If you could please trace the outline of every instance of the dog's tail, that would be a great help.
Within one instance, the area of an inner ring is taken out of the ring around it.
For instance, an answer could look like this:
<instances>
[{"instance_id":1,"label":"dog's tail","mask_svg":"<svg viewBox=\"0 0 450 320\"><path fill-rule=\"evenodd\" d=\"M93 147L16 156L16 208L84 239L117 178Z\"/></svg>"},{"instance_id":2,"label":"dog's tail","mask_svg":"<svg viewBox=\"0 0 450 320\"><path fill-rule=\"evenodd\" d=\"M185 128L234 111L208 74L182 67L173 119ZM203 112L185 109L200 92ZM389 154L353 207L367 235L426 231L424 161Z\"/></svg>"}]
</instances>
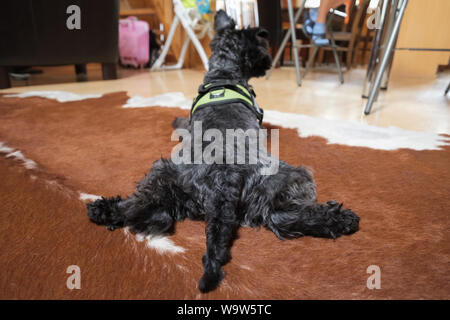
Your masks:
<instances>
[{"instance_id":1,"label":"dog's tail","mask_svg":"<svg viewBox=\"0 0 450 320\"><path fill-rule=\"evenodd\" d=\"M273 231L279 239L295 238L307 235L317 237L330 238L334 239L342 235L347 235L356 232L359 228L359 218L354 212L349 209L342 209L342 205L334 201L329 201L325 204L308 202L297 204L292 204L285 210L275 211L269 216L266 223L266 227Z\"/></svg>"},{"instance_id":2,"label":"dog's tail","mask_svg":"<svg viewBox=\"0 0 450 320\"><path fill-rule=\"evenodd\" d=\"M189 119L184 117L177 117L173 120L172 125L172 127L175 129L187 129L189 126Z\"/></svg>"}]
</instances>

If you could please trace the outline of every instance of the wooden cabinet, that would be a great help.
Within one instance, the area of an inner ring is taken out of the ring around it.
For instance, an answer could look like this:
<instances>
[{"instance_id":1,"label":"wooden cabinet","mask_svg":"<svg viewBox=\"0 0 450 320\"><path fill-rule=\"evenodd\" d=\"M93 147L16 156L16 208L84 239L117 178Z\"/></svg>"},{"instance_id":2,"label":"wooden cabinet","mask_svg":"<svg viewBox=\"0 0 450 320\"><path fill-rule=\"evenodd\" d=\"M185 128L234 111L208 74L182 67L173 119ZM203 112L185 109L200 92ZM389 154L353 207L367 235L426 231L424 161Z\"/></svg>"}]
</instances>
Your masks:
<instances>
[{"instance_id":1,"label":"wooden cabinet","mask_svg":"<svg viewBox=\"0 0 450 320\"><path fill-rule=\"evenodd\" d=\"M410 0L407 7L401 27L397 44L397 48L431 48L450 49L450 21L449 17L450 11L450 0ZM392 68L392 76L435 77L437 68L440 64L445 65L449 64L450 52L412 51L403 51L396 50Z\"/></svg>"}]
</instances>

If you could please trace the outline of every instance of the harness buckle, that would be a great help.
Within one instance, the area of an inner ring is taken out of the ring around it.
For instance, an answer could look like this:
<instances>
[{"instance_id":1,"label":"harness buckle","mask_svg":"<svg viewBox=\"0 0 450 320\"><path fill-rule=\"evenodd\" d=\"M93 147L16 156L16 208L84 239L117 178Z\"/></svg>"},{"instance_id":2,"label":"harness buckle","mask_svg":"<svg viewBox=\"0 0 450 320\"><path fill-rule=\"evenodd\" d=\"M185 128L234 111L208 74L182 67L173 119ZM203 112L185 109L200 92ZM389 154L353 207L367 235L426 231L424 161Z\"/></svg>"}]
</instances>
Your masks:
<instances>
[{"instance_id":1,"label":"harness buckle","mask_svg":"<svg viewBox=\"0 0 450 320\"><path fill-rule=\"evenodd\" d=\"M220 91L216 91L218 90L212 91L210 93L210 99L220 98L225 96L225 91L226 89L224 88Z\"/></svg>"}]
</instances>

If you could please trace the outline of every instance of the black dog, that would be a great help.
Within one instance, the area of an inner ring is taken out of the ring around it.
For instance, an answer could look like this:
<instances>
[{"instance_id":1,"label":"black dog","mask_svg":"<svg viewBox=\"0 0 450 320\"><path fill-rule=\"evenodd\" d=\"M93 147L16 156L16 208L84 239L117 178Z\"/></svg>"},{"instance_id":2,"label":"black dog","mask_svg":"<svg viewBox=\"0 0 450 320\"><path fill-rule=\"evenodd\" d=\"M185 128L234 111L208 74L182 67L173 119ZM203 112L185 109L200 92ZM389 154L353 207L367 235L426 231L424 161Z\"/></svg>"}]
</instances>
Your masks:
<instances>
[{"instance_id":1,"label":"black dog","mask_svg":"<svg viewBox=\"0 0 450 320\"><path fill-rule=\"evenodd\" d=\"M270 175L260 174L266 163L263 155L256 164L192 164L186 163L176 164L171 160L162 159L155 162L150 171L137 186L136 192L125 199L120 197L100 199L87 205L89 218L95 223L107 226L110 230L128 226L131 232L145 234L164 234L172 231L175 222L186 218L206 221L207 250L203 257L204 273L199 283L200 291L207 292L216 288L224 276L222 266L230 260L230 247L240 225L255 227L263 226L272 231L279 239L294 238L306 235L318 237L335 238L358 231L359 217L349 209L341 210L342 205L334 201L316 203L316 189L311 173L301 166L294 167L279 160L278 173ZM222 10L216 14L214 27L216 34L211 43L212 55L209 61L209 70L205 76L203 89L208 84L222 83L224 87L231 86L243 94L253 91L247 81L252 77L263 76L272 63L267 50L267 31L254 28L235 30L235 23ZM191 121L178 120L178 125L184 124L194 136L193 122L202 120L203 130L216 129L225 135L226 129L259 130L260 124L257 109L238 100L232 102L206 106L191 112ZM256 141L250 139L245 142L246 146ZM202 141L203 150L210 144Z\"/></svg>"}]
</instances>

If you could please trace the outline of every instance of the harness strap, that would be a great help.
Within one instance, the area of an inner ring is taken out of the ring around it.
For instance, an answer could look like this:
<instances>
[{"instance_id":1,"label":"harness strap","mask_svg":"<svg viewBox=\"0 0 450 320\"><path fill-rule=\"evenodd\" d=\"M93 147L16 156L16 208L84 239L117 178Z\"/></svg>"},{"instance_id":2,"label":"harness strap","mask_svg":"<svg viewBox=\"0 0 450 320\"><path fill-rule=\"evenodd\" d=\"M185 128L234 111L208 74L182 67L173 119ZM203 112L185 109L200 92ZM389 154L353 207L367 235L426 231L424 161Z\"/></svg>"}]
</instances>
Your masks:
<instances>
[{"instance_id":1,"label":"harness strap","mask_svg":"<svg viewBox=\"0 0 450 320\"><path fill-rule=\"evenodd\" d=\"M198 90L198 93L193 102L190 114L190 121L191 121L193 113L200 108L208 106L214 106L229 103L242 103L254 113L261 125L263 117L263 110L258 105L255 100L256 95L251 87L247 88L243 85L235 81L227 80L219 80L213 82L201 85Z\"/></svg>"}]
</instances>

